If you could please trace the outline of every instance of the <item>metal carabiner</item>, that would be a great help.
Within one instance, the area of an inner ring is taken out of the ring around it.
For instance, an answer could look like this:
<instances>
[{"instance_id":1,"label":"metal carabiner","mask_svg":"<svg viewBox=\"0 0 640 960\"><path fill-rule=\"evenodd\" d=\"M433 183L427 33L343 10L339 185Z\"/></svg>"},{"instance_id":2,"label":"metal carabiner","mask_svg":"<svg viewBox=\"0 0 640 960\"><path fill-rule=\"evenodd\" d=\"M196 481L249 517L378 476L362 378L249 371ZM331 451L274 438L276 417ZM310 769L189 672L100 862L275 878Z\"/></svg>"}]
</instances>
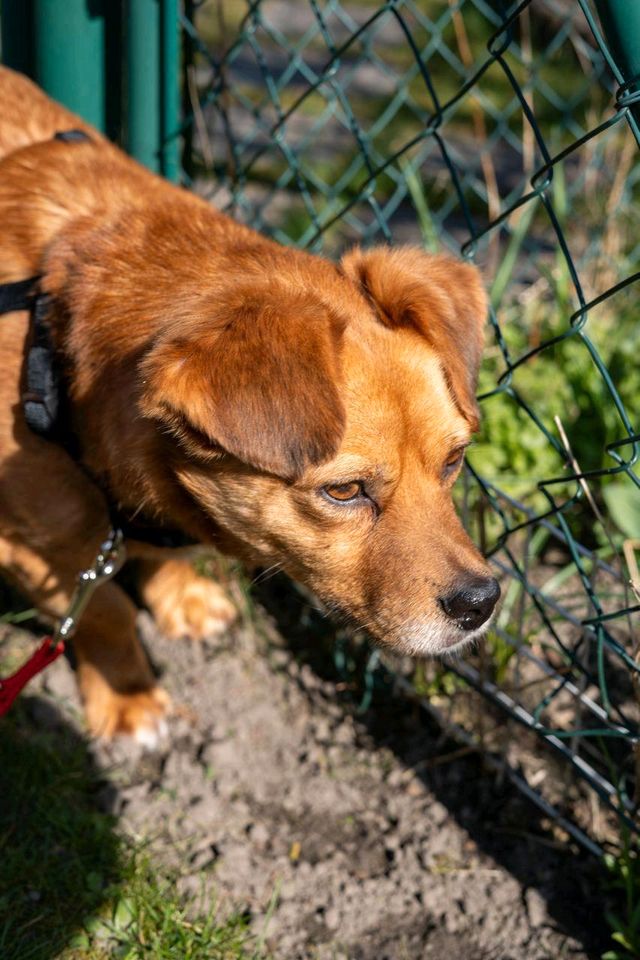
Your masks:
<instances>
[{"instance_id":1,"label":"metal carabiner","mask_svg":"<svg viewBox=\"0 0 640 960\"><path fill-rule=\"evenodd\" d=\"M103 583L111 579L122 567L126 558L126 550L122 532L118 529L111 529L107 538L102 544L92 566L83 571L79 574L77 584L73 594L66 614L60 621L57 629L53 637L53 643L64 642L72 637L81 616L95 590Z\"/></svg>"}]
</instances>

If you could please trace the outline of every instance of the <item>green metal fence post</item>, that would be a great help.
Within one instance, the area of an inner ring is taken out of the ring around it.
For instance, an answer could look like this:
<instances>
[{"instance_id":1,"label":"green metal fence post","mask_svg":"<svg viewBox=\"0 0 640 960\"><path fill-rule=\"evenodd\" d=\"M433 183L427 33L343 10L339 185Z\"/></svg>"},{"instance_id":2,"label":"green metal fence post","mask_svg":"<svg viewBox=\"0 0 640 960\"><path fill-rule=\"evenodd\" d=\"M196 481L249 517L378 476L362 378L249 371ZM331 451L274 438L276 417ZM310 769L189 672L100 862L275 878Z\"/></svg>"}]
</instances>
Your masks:
<instances>
[{"instance_id":1,"label":"green metal fence post","mask_svg":"<svg viewBox=\"0 0 640 960\"><path fill-rule=\"evenodd\" d=\"M161 142L162 130L161 123L162 107L161 84L161 10L159 0L128 0L126 30L127 74L126 88L127 94L126 148L133 157L155 172L161 172Z\"/></svg>"},{"instance_id":2,"label":"green metal fence post","mask_svg":"<svg viewBox=\"0 0 640 960\"><path fill-rule=\"evenodd\" d=\"M608 45L615 61L631 93L635 93L640 87L640 3L629 0L595 0L596 5ZM640 124L640 105L630 107L636 120Z\"/></svg>"},{"instance_id":3,"label":"green metal fence post","mask_svg":"<svg viewBox=\"0 0 640 960\"><path fill-rule=\"evenodd\" d=\"M181 101L182 119L189 118L188 126L183 128L181 164L183 173L187 182L191 182L194 174L193 153L193 135L192 131L193 119L192 113L193 109L190 91L190 77L194 62L195 46L193 39L188 29L183 29L182 36L181 53L182 57L181 72L182 80ZM183 0L183 11L185 19L189 24L193 23L195 12L195 0Z\"/></svg>"},{"instance_id":4,"label":"green metal fence post","mask_svg":"<svg viewBox=\"0 0 640 960\"><path fill-rule=\"evenodd\" d=\"M105 32L103 3L89 3L85 0L34 0L34 77L47 93L100 129L105 130Z\"/></svg>"},{"instance_id":5,"label":"green metal fence post","mask_svg":"<svg viewBox=\"0 0 640 960\"><path fill-rule=\"evenodd\" d=\"M151 169L175 181L179 179L179 45L178 18L179 0L128 0L126 29L127 73L127 123L126 146L131 155Z\"/></svg>"},{"instance_id":6,"label":"green metal fence post","mask_svg":"<svg viewBox=\"0 0 640 960\"><path fill-rule=\"evenodd\" d=\"M162 153L161 162L163 175L176 183L180 178L180 144L178 134L180 107L180 90L179 86L180 68L179 39L179 0L162 0L161 22L162 20L162 54L161 58L162 76Z\"/></svg>"},{"instance_id":7,"label":"green metal fence post","mask_svg":"<svg viewBox=\"0 0 640 960\"><path fill-rule=\"evenodd\" d=\"M180 57L179 0L53 0L4 0L1 17L3 62L31 76L51 95L113 138L122 139L129 153L149 168L173 181L180 180ZM124 7L126 40L123 45L122 7Z\"/></svg>"}]
</instances>

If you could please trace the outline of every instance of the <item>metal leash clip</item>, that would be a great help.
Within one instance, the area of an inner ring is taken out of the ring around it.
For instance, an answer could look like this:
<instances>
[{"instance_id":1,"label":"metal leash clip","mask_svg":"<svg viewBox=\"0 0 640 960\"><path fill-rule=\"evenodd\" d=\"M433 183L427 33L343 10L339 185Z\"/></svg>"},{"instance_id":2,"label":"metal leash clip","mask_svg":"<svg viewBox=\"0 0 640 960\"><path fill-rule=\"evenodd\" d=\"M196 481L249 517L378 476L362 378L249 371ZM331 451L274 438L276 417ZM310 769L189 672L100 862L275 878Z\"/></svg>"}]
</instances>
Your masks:
<instances>
[{"instance_id":1,"label":"metal leash clip","mask_svg":"<svg viewBox=\"0 0 640 960\"><path fill-rule=\"evenodd\" d=\"M126 558L126 551L122 532L114 527L102 544L92 566L81 572L66 614L61 620L53 636L45 638L40 646L24 664L11 676L0 679L0 716L6 714L18 695L31 678L50 664L64 651L66 641L72 637L82 614L96 588L113 577L121 568Z\"/></svg>"},{"instance_id":2,"label":"metal leash clip","mask_svg":"<svg viewBox=\"0 0 640 960\"><path fill-rule=\"evenodd\" d=\"M112 529L107 538L102 544L92 566L81 572L66 615L62 618L52 639L52 643L64 642L72 637L79 620L94 592L102 583L106 582L116 575L123 565L126 558L126 550L122 532L118 529Z\"/></svg>"}]
</instances>

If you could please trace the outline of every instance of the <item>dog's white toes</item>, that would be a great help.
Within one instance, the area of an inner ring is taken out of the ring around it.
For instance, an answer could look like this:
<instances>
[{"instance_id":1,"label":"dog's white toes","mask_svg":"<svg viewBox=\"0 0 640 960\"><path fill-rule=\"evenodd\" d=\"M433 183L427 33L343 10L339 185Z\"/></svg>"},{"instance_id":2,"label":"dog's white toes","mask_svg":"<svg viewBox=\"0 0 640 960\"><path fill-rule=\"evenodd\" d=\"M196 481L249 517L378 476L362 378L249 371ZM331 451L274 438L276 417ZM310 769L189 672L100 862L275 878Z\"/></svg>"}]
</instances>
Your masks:
<instances>
[{"instance_id":1,"label":"dog's white toes","mask_svg":"<svg viewBox=\"0 0 640 960\"><path fill-rule=\"evenodd\" d=\"M169 732L169 728L167 722L161 718L158 722L151 726L140 726L135 730L134 739L139 745L149 751L155 751L164 743L168 740Z\"/></svg>"}]
</instances>

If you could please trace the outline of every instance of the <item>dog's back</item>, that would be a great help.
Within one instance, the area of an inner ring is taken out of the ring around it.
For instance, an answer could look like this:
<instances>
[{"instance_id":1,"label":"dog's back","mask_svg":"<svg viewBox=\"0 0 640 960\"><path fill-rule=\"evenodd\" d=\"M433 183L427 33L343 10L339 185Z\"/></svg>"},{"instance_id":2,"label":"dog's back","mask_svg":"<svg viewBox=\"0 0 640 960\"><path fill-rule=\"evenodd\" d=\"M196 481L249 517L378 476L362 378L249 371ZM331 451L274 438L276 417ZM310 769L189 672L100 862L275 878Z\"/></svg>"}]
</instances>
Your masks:
<instances>
[{"instance_id":1,"label":"dog's back","mask_svg":"<svg viewBox=\"0 0 640 960\"><path fill-rule=\"evenodd\" d=\"M33 83L25 77L0 65L0 206L4 228L0 235L0 282L15 280L42 272L44 254L69 226L83 217L92 217L105 225L118 210L131 211L161 189L165 197L173 188L147 171L110 142L97 130L70 111L50 99ZM81 131L87 135L85 139L55 136L71 131Z\"/></svg>"},{"instance_id":2,"label":"dog's back","mask_svg":"<svg viewBox=\"0 0 640 960\"><path fill-rule=\"evenodd\" d=\"M0 125L0 159L20 148L51 139L56 132L74 129L82 130L95 138L103 139L98 132L79 117L46 96L37 86L24 76L0 64L0 102L2 106L2 121Z\"/></svg>"}]
</instances>

